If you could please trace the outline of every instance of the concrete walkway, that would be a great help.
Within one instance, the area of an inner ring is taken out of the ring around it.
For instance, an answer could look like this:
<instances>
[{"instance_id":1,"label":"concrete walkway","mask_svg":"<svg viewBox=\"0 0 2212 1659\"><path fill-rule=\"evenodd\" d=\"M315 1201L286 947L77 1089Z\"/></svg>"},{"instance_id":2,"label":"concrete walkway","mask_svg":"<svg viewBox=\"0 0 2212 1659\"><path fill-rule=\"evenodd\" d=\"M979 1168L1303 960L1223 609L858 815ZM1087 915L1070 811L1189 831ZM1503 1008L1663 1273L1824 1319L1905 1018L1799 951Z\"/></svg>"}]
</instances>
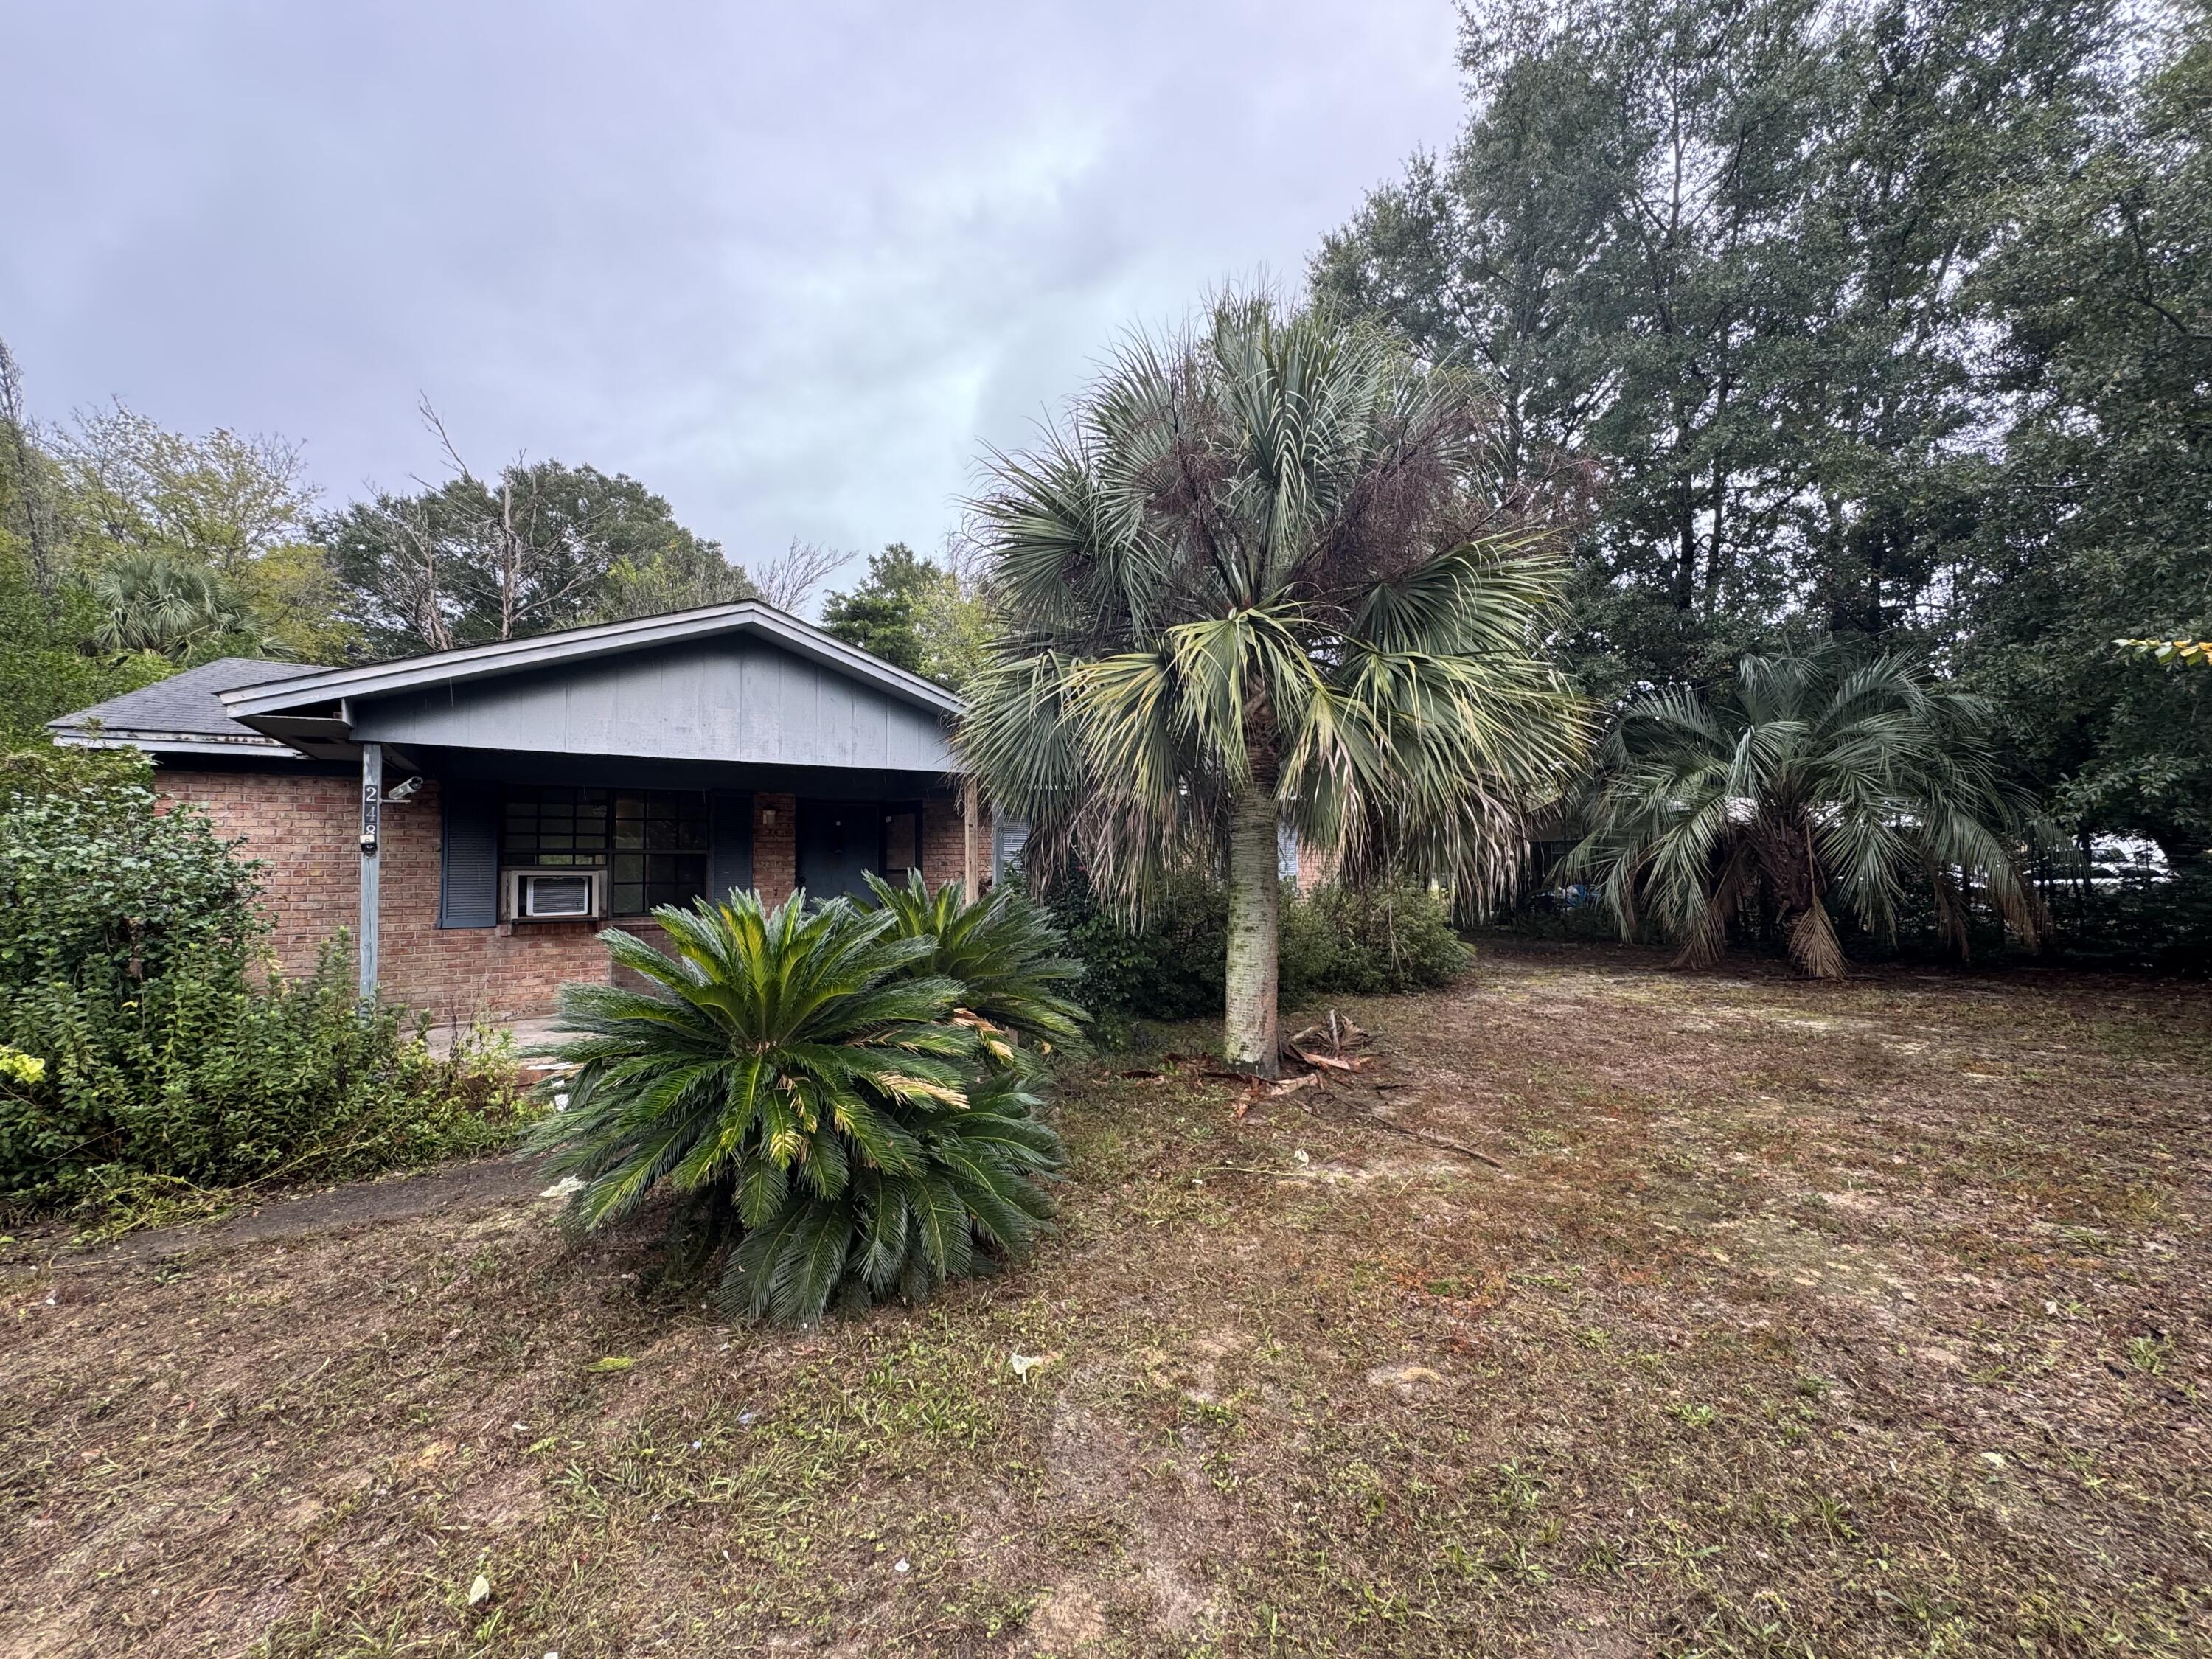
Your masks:
<instances>
[{"instance_id":1,"label":"concrete walkway","mask_svg":"<svg viewBox=\"0 0 2212 1659\"><path fill-rule=\"evenodd\" d=\"M525 1055L553 1037L555 1021L553 1016L541 1016L508 1022L487 1021L483 1024L507 1031L518 1055ZM449 1054L457 1039L474 1028L469 1024L447 1023L430 1026L425 1035L431 1054L441 1059Z\"/></svg>"}]
</instances>

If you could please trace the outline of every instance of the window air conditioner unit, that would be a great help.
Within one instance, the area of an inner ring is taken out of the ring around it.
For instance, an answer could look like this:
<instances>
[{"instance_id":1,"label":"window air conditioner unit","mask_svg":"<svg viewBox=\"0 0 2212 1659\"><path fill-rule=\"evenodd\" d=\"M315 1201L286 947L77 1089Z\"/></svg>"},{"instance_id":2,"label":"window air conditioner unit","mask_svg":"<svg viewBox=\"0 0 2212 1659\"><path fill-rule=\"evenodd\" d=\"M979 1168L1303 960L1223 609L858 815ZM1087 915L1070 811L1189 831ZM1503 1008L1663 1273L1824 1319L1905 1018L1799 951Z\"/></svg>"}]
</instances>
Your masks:
<instances>
[{"instance_id":1,"label":"window air conditioner unit","mask_svg":"<svg viewBox=\"0 0 2212 1659\"><path fill-rule=\"evenodd\" d=\"M602 915L604 872L593 869L555 868L551 869L514 869L507 872L507 915L513 920L592 918Z\"/></svg>"}]
</instances>

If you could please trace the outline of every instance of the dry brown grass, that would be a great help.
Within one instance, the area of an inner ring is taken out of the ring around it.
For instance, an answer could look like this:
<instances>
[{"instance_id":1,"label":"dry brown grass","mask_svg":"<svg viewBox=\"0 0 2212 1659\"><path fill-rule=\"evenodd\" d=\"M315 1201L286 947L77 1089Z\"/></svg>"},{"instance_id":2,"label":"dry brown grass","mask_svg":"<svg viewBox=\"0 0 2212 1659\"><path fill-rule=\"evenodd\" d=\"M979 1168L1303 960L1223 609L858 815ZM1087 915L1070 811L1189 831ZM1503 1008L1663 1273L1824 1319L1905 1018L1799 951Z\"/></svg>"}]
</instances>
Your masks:
<instances>
[{"instance_id":1,"label":"dry brown grass","mask_svg":"<svg viewBox=\"0 0 2212 1659\"><path fill-rule=\"evenodd\" d=\"M1293 1096L1233 1120L1234 1095L1186 1069L1073 1083L1062 1116L1077 1158L1060 1236L1012 1276L800 1336L718 1327L637 1237L568 1250L541 1204L494 1180L433 1215L379 1204L203 1237L185 1254L15 1261L4 1281L9 1356L0 1395L0 1654L1195 1653L1872 1654L2203 1652L2212 1647L2206 1131L2212 1004L2202 989L2085 980L1880 976L1828 989L1765 976L1681 976L1632 952L1494 951L1451 993L1357 1004L1403 1088ZM1502 1173L1395 1132L1376 1109L1498 1156ZM1061 1356L1018 1381L1011 1353Z\"/></svg>"}]
</instances>

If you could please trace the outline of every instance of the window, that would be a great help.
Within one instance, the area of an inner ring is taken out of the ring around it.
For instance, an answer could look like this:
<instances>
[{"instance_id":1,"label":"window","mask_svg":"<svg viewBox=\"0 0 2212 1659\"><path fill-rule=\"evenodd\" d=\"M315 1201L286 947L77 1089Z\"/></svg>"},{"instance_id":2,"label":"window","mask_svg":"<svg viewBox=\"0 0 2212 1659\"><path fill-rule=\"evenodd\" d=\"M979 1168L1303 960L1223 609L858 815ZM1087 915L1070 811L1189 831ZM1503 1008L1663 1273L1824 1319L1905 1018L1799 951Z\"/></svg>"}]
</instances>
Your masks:
<instances>
[{"instance_id":1,"label":"window","mask_svg":"<svg viewBox=\"0 0 2212 1659\"><path fill-rule=\"evenodd\" d=\"M641 915L659 905L685 905L706 891L708 836L706 799L702 793L681 791L619 792L614 798L611 907L615 915Z\"/></svg>"},{"instance_id":2,"label":"window","mask_svg":"<svg viewBox=\"0 0 2212 1659\"><path fill-rule=\"evenodd\" d=\"M914 810L888 809L884 816L884 872L895 883L903 883L909 871L919 867L919 813Z\"/></svg>"},{"instance_id":3,"label":"window","mask_svg":"<svg viewBox=\"0 0 2212 1659\"><path fill-rule=\"evenodd\" d=\"M687 904L706 890L708 840L707 801L702 792L663 790L629 791L558 786L510 786L505 793L501 863L507 867L592 868L608 871L607 909L616 915L641 915L660 904Z\"/></svg>"},{"instance_id":4,"label":"window","mask_svg":"<svg viewBox=\"0 0 2212 1659\"><path fill-rule=\"evenodd\" d=\"M502 863L509 866L598 867L605 866L609 846L610 791L556 786L512 786L506 792Z\"/></svg>"}]
</instances>

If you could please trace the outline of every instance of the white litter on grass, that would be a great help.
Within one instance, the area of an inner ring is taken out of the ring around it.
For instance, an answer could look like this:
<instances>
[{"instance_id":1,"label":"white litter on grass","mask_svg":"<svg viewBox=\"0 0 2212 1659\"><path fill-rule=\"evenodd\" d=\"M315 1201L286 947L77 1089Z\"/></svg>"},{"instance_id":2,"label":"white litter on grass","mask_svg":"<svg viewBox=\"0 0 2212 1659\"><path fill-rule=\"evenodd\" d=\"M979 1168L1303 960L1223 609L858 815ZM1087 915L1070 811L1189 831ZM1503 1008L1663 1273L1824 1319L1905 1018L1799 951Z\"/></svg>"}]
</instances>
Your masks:
<instances>
[{"instance_id":1,"label":"white litter on grass","mask_svg":"<svg viewBox=\"0 0 2212 1659\"><path fill-rule=\"evenodd\" d=\"M491 1593L491 1585L486 1575L478 1574L474 1580L468 1593L468 1604L472 1607L481 1604L489 1598Z\"/></svg>"},{"instance_id":2,"label":"white litter on grass","mask_svg":"<svg viewBox=\"0 0 2212 1659\"><path fill-rule=\"evenodd\" d=\"M580 1190L584 1184L579 1177L572 1176L562 1178L540 1194L540 1197L545 1199L558 1199L566 1198Z\"/></svg>"},{"instance_id":3,"label":"white litter on grass","mask_svg":"<svg viewBox=\"0 0 2212 1659\"><path fill-rule=\"evenodd\" d=\"M896 1573L901 1574L908 1573L910 1570L910 1563L907 1559L902 1558L894 1564L893 1571Z\"/></svg>"}]
</instances>

